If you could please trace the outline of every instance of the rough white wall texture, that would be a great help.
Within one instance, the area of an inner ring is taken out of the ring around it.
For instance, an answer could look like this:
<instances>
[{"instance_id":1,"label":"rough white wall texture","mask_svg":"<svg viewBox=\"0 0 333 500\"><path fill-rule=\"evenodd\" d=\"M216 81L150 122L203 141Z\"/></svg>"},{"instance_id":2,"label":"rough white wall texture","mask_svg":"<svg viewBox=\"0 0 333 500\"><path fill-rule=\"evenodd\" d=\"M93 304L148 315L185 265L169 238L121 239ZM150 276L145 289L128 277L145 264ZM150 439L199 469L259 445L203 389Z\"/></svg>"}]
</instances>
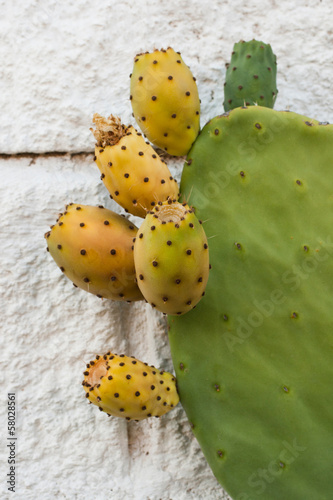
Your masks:
<instances>
[{"instance_id":1,"label":"rough white wall texture","mask_svg":"<svg viewBox=\"0 0 333 500\"><path fill-rule=\"evenodd\" d=\"M235 41L254 38L270 43L278 58L278 89L277 109L287 108L323 121L333 121L332 80L333 66L333 8L330 0L261 0L192 1L120 2L16 0L0 4L0 102L1 116L0 131L1 275L1 325L0 350L1 411L0 488L1 498L37 499L188 500L217 500L228 498L213 476L192 434L181 405L163 418L134 423L107 417L86 402L81 384L85 364L93 357L110 349L134 355L150 364L172 370L164 318L144 304L126 304L103 301L72 287L45 251L44 234L68 201L105 206L119 211L100 182L98 172L92 161L93 138L89 130L93 112L119 114L125 122L133 122L129 101L129 76L135 52L170 46L179 51L196 76L202 103L202 125L211 117L222 112L224 70ZM7 391L15 391L18 405L17 438L17 474L16 495L7 490L6 403ZM179 179L182 161L168 160L172 173Z\"/></svg>"}]
</instances>

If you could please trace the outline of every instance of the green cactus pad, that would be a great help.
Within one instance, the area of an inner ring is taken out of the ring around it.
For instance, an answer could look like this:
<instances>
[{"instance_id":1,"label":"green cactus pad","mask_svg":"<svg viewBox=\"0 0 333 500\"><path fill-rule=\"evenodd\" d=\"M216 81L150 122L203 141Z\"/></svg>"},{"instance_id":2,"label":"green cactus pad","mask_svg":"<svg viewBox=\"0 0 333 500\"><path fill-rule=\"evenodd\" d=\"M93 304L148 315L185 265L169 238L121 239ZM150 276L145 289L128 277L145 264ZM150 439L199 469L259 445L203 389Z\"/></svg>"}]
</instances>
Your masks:
<instances>
[{"instance_id":1,"label":"green cactus pad","mask_svg":"<svg viewBox=\"0 0 333 500\"><path fill-rule=\"evenodd\" d=\"M227 64L226 78L224 86L224 110L228 111L237 107L256 104L267 107L273 108L278 93L276 81L277 65L275 56L270 45L256 40L252 40L248 42L240 41L234 45L230 63L231 64Z\"/></svg>"},{"instance_id":2,"label":"green cactus pad","mask_svg":"<svg viewBox=\"0 0 333 500\"><path fill-rule=\"evenodd\" d=\"M195 207L197 216L202 219L210 245L211 272L205 296L196 309L181 317L169 317L169 336L181 401L204 453L216 477L234 500L330 500L333 492L333 253L333 126L289 112L278 112L264 107L254 106L234 110L211 120L204 128L189 153L182 176L181 191L185 199Z\"/></svg>"}]
</instances>

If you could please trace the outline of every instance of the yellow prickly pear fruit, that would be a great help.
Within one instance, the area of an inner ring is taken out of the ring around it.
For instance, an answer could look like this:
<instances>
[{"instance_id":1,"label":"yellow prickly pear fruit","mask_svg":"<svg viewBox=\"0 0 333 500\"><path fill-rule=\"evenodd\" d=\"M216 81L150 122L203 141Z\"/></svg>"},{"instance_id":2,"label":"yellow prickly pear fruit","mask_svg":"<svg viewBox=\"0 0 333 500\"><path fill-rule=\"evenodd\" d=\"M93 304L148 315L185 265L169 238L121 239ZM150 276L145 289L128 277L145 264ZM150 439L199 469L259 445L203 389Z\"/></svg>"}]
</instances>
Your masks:
<instances>
[{"instance_id":1,"label":"yellow prickly pear fruit","mask_svg":"<svg viewBox=\"0 0 333 500\"><path fill-rule=\"evenodd\" d=\"M101 173L101 178L109 192L111 197L129 213L144 218L147 212L159 201L165 201L170 197L178 199L179 191L177 182L172 176L164 160L162 160L149 143L147 143L141 133L136 131L132 126L125 127L117 117L111 116L106 119L95 113L93 120L96 126L95 130L91 129L97 142L95 149L95 161Z\"/></svg>"},{"instance_id":2,"label":"yellow prickly pear fruit","mask_svg":"<svg viewBox=\"0 0 333 500\"><path fill-rule=\"evenodd\" d=\"M133 238L136 234L138 228L125 218L101 206L97 207L70 203L50 231L45 234L49 252L61 270L76 286L100 297L116 300L135 301L144 299L136 283L133 253Z\"/></svg>"},{"instance_id":3,"label":"yellow prickly pear fruit","mask_svg":"<svg viewBox=\"0 0 333 500\"><path fill-rule=\"evenodd\" d=\"M165 414L178 404L179 398L176 387L176 379L172 374L158 369L134 358L123 355L117 355L109 352L104 355L98 356L87 365L84 375L83 387L90 402L96 405L110 416L124 417L128 420L141 420L151 416L159 417Z\"/></svg>"},{"instance_id":4,"label":"yellow prickly pear fruit","mask_svg":"<svg viewBox=\"0 0 333 500\"><path fill-rule=\"evenodd\" d=\"M134 59L133 71L131 75L130 96L133 112L136 120L142 131L152 143L172 155L181 156L186 154L199 133L200 123L200 101L196 82L189 68L184 62L180 54L170 47L166 50L156 50L151 53L138 54Z\"/></svg>"},{"instance_id":5,"label":"yellow prickly pear fruit","mask_svg":"<svg viewBox=\"0 0 333 500\"><path fill-rule=\"evenodd\" d=\"M164 313L172 315L180 315L189 311L197 304L204 294L209 274L209 254L207 238L202 225L190 207L185 203L174 202L170 201L156 206L147 216L139 228L134 245L134 258L138 285L145 299L154 307Z\"/></svg>"}]
</instances>

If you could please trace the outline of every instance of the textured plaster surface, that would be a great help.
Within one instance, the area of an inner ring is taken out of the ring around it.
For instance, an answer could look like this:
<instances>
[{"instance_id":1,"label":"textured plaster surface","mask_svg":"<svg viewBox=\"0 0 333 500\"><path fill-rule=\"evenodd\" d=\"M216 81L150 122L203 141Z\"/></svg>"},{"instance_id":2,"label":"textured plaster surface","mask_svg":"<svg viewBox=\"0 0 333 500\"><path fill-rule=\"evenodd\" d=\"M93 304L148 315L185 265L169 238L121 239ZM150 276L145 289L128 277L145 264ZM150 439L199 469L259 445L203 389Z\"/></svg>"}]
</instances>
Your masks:
<instances>
[{"instance_id":1,"label":"textured plaster surface","mask_svg":"<svg viewBox=\"0 0 333 500\"><path fill-rule=\"evenodd\" d=\"M85 364L97 354L110 350L131 354L155 366L173 371L164 317L143 303L127 304L104 301L73 287L56 266L45 250L44 234L69 201L96 205L101 204L120 212L100 182L99 173L92 160L93 138L89 130L93 112L119 114L125 123L133 123L129 99L129 75L135 53L171 45L179 51L196 76L202 104L202 124L222 111L225 64L229 59L234 42L254 38L270 43L278 59L278 88L277 109L289 109L325 121L333 121L332 87L333 35L333 6L328 0L292 1L218 1L120 2L16 0L0 4L0 110L0 197L1 209L0 242L1 392L0 425L2 438L0 452L0 496L5 499L15 497L7 491L6 396L8 391L16 391L18 408L17 486L16 499L202 500L228 499L213 476L192 433L181 405L161 419L149 419L140 423L110 419L86 402L81 384ZM182 161L166 158L173 174L179 180Z\"/></svg>"}]
</instances>

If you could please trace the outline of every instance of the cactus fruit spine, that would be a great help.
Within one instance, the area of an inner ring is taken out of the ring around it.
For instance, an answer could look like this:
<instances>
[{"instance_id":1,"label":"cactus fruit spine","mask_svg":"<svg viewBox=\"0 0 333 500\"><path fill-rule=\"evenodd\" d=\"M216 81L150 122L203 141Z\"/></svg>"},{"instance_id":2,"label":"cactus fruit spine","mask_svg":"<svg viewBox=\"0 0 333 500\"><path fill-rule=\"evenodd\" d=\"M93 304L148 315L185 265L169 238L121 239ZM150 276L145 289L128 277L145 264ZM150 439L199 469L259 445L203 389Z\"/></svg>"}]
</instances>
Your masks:
<instances>
[{"instance_id":1,"label":"cactus fruit spine","mask_svg":"<svg viewBox=\"0 0 333 500\"><path fill-rule=\"evenodd\" d=\"M151 53L139 54L135 57L133 71L131 75L131 103L135 118L142 131L152 143L172 155L181 156L187 153L198 134L200 126L200 102L196 82L191 72L182 59L181 55L170 47L166 50L156 50Z\"/></svg>"},{"instance_id":2,"label":"cactus fruit spine","mask_svg":"<svg viewBox=\"0 0 333 500\"><path fill-rule=\"evenodd\" d=\"M124 417L128 420L141 420L152 416L160 417L175 407L179 401L175 377L170 373L158 369L134 358L123 355L117 355L109 352L102 356L98 356L87 365L84 375L83 387L90 402L96 405L110 416Z\"/></svg>"},{"instance_id":3,"label":"cactus fruit spine","mask_svg":"<svg viewBox=\"0 0 333 500\"><path fill-rule=\"evenodd\" d=\"M170 318L170 344L181 401L213 472L232 498L259 500L329 500L333 490L333 409L332 386L333 374L332 285L333 281L332 200L333 172L333 126L290 112L279 112L264 107L252 106L244 109L238 108L225 115L213 119L205 126L190 152L182 175L181 192L189 196L198 216L205 220L206 235L217 234L210 242L210 258L213 268L206 290L206 296L195 311L183 316Z\"/></svg>"},{"instance_id":4,"label":"cactus fruit spine","mask_svg":"<svg viewBox=\"0 0 333 500\"><path fill-rule=\"evenodd\" d=\"M153 210L149 212L139 229L134 243L134 256L138 286L147 301L154 307L160 311L171 315L179 315L188 312L197 304L204 294L209 274L209 253L206 235L201 222L197 218L192 210L187 204L169 200L168 202L158 204Z\"/></svg>"},{"instance_id":5,"label":"cactus fruit spine","mask_svg":"<svg viewBox=\"0 0 333 500\"><path fill-rule=\"evenodd\" d=\"M147 212L159 201L166 201L169 197L178 199L179 191L177 182L172 176L166 164L149 144L147 144L141 133L137 132L132 126L125 127L118 118L111 116L106 119L95 113L93 121L96 125L96 130L92 130L97 141L95 149L95 161L101 173L101 178L112 198L128 212L134 215L144 218Z\"/></svg>"},{"instance_id":6,"label":"cactus fruit spine","mask_svg":"<svg viewBox=\"0 0 333 500\"><path fill-rule=\"evenodd\" d=\"M135 281L135 272L132 245L132 241L137 231L137 227L125 218L103 207L96 207L79 204L69 204L49 232L45 234L49 252L61 270L76 286L101 297L116 300L134 301L143 299Z\"/></svg>"},{"instance_id":7,"label":"cactus fruit spine","mask_svg":"<svg viewBox=\"0 0 333 500\"><path fill-rule=\"evenodd\" d=\"M252 40L248 42L242 41L235 44L233 50L230 63L227 65L226 78L224 86L224 110L228 111L237 107L246 106L257 104L266 107L273 108L277 96L276 75L277 71L276 58L270 45L256 40Z\"/></svg>"}]
</instances>

